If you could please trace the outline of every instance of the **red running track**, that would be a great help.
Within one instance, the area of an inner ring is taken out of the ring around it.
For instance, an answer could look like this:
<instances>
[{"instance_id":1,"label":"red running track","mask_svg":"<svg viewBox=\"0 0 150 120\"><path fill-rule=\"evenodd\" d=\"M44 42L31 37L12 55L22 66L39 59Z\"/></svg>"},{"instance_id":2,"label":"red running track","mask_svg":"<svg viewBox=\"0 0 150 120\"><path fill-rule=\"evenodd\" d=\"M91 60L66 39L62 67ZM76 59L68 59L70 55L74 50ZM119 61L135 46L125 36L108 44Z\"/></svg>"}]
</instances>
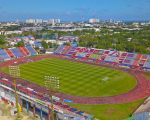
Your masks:
<instances>
[{"instance_id":1,"label":"red running track","mask_svg":"<svg viewBox=\"0 0 150 120\"><path fill-rule=\"evenodd\" d=\"M61 93L56 93L56 96L60 97L62 99L67 99L71 100L75 103L84 104L114 104L125 103L134 101L148 97L150 94L150 80L143 75L143 72L134 70L129 70L130 74L131 74L136 77L137 82L137 86L133 89L127 93L122 94L114 96L102 97L85 97L73 96ZM28 60L28 62L42 60L42 59L55 57L57 56L49 55L42 55L44 56L39 56L28 58L21 58L14 60L9 61L1 63L0 66L0 67L5 66L13 65L15 61L18 64L26 63ZM39 87L41 86L36 85Z\"/></svg>"}]
</instances>

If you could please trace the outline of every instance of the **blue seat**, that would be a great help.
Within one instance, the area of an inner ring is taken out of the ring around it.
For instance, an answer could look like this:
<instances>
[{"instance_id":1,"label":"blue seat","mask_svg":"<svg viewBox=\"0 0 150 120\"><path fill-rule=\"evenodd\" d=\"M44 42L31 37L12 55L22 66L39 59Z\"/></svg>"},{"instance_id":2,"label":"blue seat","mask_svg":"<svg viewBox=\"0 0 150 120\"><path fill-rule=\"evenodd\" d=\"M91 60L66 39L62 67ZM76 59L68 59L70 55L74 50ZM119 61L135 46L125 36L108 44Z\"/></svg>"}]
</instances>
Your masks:
<instances>
[{"instance_id":1,"label":"blue seat","mask_svg":"<svg viewBox=\"0 0 150 120\"><path fill-rule=\"evenodd\" d=\"M84 112L80 111L78 111L77 114L82 115L83 115Z\"/></svg>"},{"instance_id":2,"label":"blue seat","mask_svg":"<svg viewBox=\"0 0 150 120\"><path fill-rule=\"evenodd\" d=\"M106 57L104 61L107 62L115 62L117 59L117 57L109 56L107 57Z\"/></svg>"},{"instance_id":3,"label":"blue seat","mask_svg":"<svg viewBox=\"0 0 150 120\"><path fill-rule=\"evenodd\" d=\"M0 55L0 61L3 61L4 59L4 57L3 59Z\"/></svg>"},{"instance_id":4,"label":"blue seat","mask_svg":"<svg viewBox=\"0 0 150 120\"><path fill-rule=\"evenodd\" d=\"M72 108L71 107L70 111L74 112L78 110L76 108Z\"/></svg>"},{"instance_id":5,"label":"blue seat","mask_svg":"<svg viewBox=\"0 0 150 120\"><path fill-rule=\"evenodd\" d=\"M42 46L41 42L35 41L34 43L35 47L42 47Z\"/></svg>"},{"instance_id":6,"label":"blue seat","mask_svg":"<svg viewBox=\"0 0 150 120\"><path fill-rule=\"evenodd\" d=\"M61 54L61 52L62 52L64 47L66 46L62 45L60 46L56 49L54 53L57 54Z\"/></svg>"},{"instance_id":7,"label":"blue seat","mask_svg":"<svg viewBox=\"0 0 150 120\"><path fill-rule=\"evenodd\" d=\"M12 48L11 50L15 56L15 57L20 58L18 57L23 57L23 55L19 49L17 48Z\"/></svg>"},{"instance_id":8,"label":"blue seat","mask_svg":"<svg viewBox=\"0 0 150 120\"><path fill-rule=\"evenodd\" d=\"M0 56L4 59L9 59L10 58L6 51L4 49L0 49Z\"/></svg>"},{"instance_id":9,"label":"blue seat","mask_svg":"<svg viewBox=\"0 0 150 120\"><path fill-rule=\"evenodd\" d=\"M31 55L32 56L37 55L37 53L33 47L31 46L26 46L26 48L27 48Z\"/></svg>"},{"instance_id":10,"label":"blue seat","mask_svg":"<svg viewBox=\"0 0 150 120\"><path fill-rule=\"evenodd\" d=\"M143 67L148 68L150 68L150 61L147 61L144 65Z\"/></svg>"}]
</instances>

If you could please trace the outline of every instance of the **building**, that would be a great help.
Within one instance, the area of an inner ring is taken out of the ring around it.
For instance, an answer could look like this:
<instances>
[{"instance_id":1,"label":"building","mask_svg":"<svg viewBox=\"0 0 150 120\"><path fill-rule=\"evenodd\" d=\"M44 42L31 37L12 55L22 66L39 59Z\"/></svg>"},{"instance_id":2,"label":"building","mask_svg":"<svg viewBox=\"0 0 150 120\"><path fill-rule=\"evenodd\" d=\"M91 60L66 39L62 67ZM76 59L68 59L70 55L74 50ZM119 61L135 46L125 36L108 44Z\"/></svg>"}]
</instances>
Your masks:
<instances>
[{"instance_id":1,"label":"building","mask_svg":"<svg viewBox=\"0 0 150 120\"><path fill-rule=\"evenodd\" d=\"M51 116L51 109L52 103L50 99L48 93L46 96L46 92L47 90L41 87L39 87L26 81L17 81L17 87L18 105L19 111L21 112L22 110L27 113L37 117L38 119L45 120L50 120ZM53 96L52 96L53 102L54 115L57 120L91 120L93 116L90 115L75 108L73 108L63 102L62 104L59 97ZM9 103L13 106L17 105L16 104L15 95L13 87L13 79L9 77L9 79L5 77L7 77L7 76L3 74L0 74L0 100L5 101L3 102ZM27 60L29 60L28 62L31 60L29 59Z\"/></svg>"},{"instance_id":2,"label":"building","mask_svg":"<svg viewBox=\"0 0 150 120\"><path fill-rule=\"evenodd\" d=\"M37 19L34 21L38 24L42 24L43 22L43 20L41 19Z\"/></svg>"},{"instance_id":3,"label":"building","mask_svg":"<svg viewBox=\"0 0 150 120\"><path fill-rule=\"evenodd\" d=\"M89 19L89 23L99 23L101 21L99 19L93 18L91 19Z\"/></svg>"},{"instance_id":4,"label":"building","mask_svg":"<svg viewBox=\"0 0 150 120\"><path fill-rule=\"evenodd\" d=\"M26 23L31 24L42 24L43 22L43 20L41 19L28 19L27 18Z\"/></svg>"},{"instance_id":5,"label":"building","mask_svg":"<svg viewBox=\"0 0 150 120\"><path fill-rule=\"evenodd\" d=\"M141 106L134 112L132 118L133 116L134 120L150 120L150 97L148 98L147 98Z\"/></svg>"},{"instance_id":6,"label":"building","mask_svg":"<svg viewBox=\"0 0 150 120\"><path fill-rule=\"evenodd\" d=\"M43 29L45 27L39 27L41 26L37 27L25 27L21 28L21 31L39 31Z\"/></svg>"},{"instance_id":7,"label":"building","mask_svg":"<svg viewBox=\"0 0 150 120\"><path fill-rule=\"evenodd\" d=\"M0 31L0 35L5 34L3 35L14 34L22 34L22 31L18 30L14 30L16 31Z\"/></svg>"},{"instance_id":8,"label":"building","mask_svg":"<svg viewBox=\"0 0 150 120\"><path fill-rule=\"evenodd\" d=\"M26 23L32 24L36 22L36 20L34 19L28 19L27 18Z\"/></svg>"},{"instance_id":9,"label":"building","mask_svg":"<svg viewBox=\"0 0 150 120\"><path fill-rule=\"evenodd\" d=\"M48 24L56 25L54 24L60 23L60 19L49 19L48 22Z\"/></svg>"}]
</instances>

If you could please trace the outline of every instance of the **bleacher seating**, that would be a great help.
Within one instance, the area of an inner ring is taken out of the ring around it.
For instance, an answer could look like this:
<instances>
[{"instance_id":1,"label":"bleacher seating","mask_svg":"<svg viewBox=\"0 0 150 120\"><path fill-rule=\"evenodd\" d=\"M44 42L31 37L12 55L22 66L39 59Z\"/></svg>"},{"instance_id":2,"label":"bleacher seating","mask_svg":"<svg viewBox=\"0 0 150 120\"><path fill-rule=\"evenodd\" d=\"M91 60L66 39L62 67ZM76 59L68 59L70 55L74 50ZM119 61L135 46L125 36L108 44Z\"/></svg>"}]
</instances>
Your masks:
<instances>
[{"instance_id":1,"label":"bleacher seating","mask_svg":"<svg viewBox=\"0 0 150 120\"><path fill-rule=\"evenodd\" d=\"M22 47L22 48L26 54L27 55L29 55L30 54L26 47Z\"/></svg>"},{"instance_id":2,"label":"bleacher seating","mask_svg":"<svg viewBox=\"0 0 150 120\"><path fill-rule=\"evenodd\" d=\"M90 60L98 60L100 56L100 55L93 53L95 54L91 54L89 57Z\"/></svg>"},{"instance_id":3,"label":"bleacher seating","mask_svg":"<svg viewBox=\"0 0 150 120\"><path fill-rule=\"evenodd\" d=\"M24 56L28 56L30 54L28 50L24 47L19 47L20 50Z\"/></svg>"},{"instance_id":4,"label":"bleacher seating","mask_svg":"<svg viewBox=\"0 0 150 120\"><path fill-rule=\"evenodd\" d=\"M142 55L142 57L139 62L139 65L142 66L145 64L148 59L148 55ZM150 62L150 61L149 60L149 62Z\"/></svg>"},{"instance_id":5,"label":"bleacher seating","mask_svg":"<svg viewBox=\"0 0 150 120\"><path fill-rule=\"evenodd\" d=\"M42 46L41 42L35 41L34 44L35 47L40 47L38 48L42 47Z\"/></svg>"},{"instance_id":6,"label":"bleacher seating","mask_svg":"<svg viewBox=\"0 0 150 120\"><path fill-rule=\"evenodd\" d=\"M31 46L27 46L27 48L25 47L11 48L4 49L0 49L0 61L9 60L13 58L17 58L33 55L37 55L37 53L33 47Z\"/></svg>"},{"instance_id":7,"label":"bleacher seating","mask_svg":"<svg viewBox=\"0 0 150 120\"><path fill-rule=\"evenodd\" d=\"M66 46L63 48L63 52L60 54L66 55L71 48L71 46Z\"/></svg>"},{"instance_id":8,"label":"bleacher seating","mask_svg":"<svg viewBox=\"0 0 150 120\"><path fill-rule=\"evenodd\" d=\"M67 56L71 56L76 53L75 50L76 48L75 47L71 47L67 54L65 55Z\"/></svg>"},{"instance_id":9,"label":"bleacher seating","mask_svg":"<svg viewBox=\"0 0 150 120\"><path fill-rule=\"evenodd\" d=\"M27 54L24 50L23 47L19 47L19 49L23 55L24 56L28 55Z\"/></svg>"},{"instance_id":10,"label":"bleacher seating","mask_svg":"<svg viewBox=\"0 0 150 120\"><path fill-rule=\"evenodd\" d=\"M110 50L108 55L110 56L117 57L119 56L119 51Z\"/></svg>"},{"instance_id":11,"label":"bleacher seating","mask_svg":"<svg viewBox=\"0 0 150 120\"><path fill-rule=\"evenodd\" d=\"M107 62L113 63L116 62L117 58L118 57L112 56L107 56L104 61Z\"/></svg>"},{"instance_id":12,"label":"bleacher seating","mask_svg":"<svg viewBox=\"0 0 150 120\"><path fill-rule=\"evenodd\" d=\"M134 62L134 59L125 59L122 63L122 65L128 66L132 66Z\"/></svg>"},{"instance_id":13,"label":"bleacher seating","mask_svg":"<svg viewBox=\"0 0 150 120\"><path fill-rule=\"evenodd\" d=\"M138 67L146 69L150 69L150 55L145 55L134 53L124 52L113 50L96 49L94 48L76 47L70 47L63 45L62 45L58 47L58 49L53 53L60 55L67 56L67 58L83 60L81 61L95 62L96 60L96 63L103 62L112 64L110 63L112 63L116 65L123 66L134 67Z\"/></svg>"},{"instance_id":14,"label":"bleacher seating","mask_svg":"<svg viewBox=\"0 0 150 120\"><path fill-rule=\"evenodd\" d=\"M59 46L55 51L54 54L61 54L62 51L65 46L63 45Z\"/></svg>"},{"instance_id":15,"label":"bleacher seating","mask_svg":"<svg viewBox=\"0 0 150 120\"><path fill-rule=\"evenodd\" d=\"M4 49L0 49L0 56L4 59L6 60L11 58L9 56L7 53Z\"/></svg>"},{"instance_id":16,"label":"bleacher seating","mask_svg":"<svg viewBox=\"0 0 150 120\"><path fill-rule=\"evenodd\" d=\"M4 60L0 55L0 61L4 61Z\"/></svg>"},{"instance_id":17,"label":"bleacher seating","mask_svg":"<svg viewBox=\"0 0 150 120\"><path fill-rule=\"evenodd\" d=\"M27 50L29 51L31 56L37 55L37 52L35 50L32 46L26 46Z\"/></svg>"},{"instance_id":18,"label":"bleacher seating","mask_svg":"<svg viewBox=\"0 0 150 120\"><path fill-rule=\"evenodd\" d=\"M8 54L11 58L15 57L15 56L10 49L5 49Z\"/></svg>"},{"instance_id":19,"label":"bleacher seating","mask_svg":"<svg viewBox=\"0 0 150 120\"><path fill-rule=\"evenodd\" d=\"M13 54L14 54L16 58L19 58L24 56L20 50L18 49L20 48L12 48L11 50Z\"/></svg>"},{"instance_id":20,"label":"bleacher seating","mask_svg":"<svg viewBox=\"0 0 150 120\"><path fill-rule=\"evenodd\" d=\"M143 67L146 69L149 69L150 71L150 55L147 56L147 61L145 63Z\"/></svg>"},{"instance_id":21,"label":"bleacher seating","mask_svg":"<svg viewBox=\"0 0 150 120\"><path fill-rule=\"evenodd\" d=\"M75 56L80 59L81 58L82 58L86 57L86 53L81 52L77 52Z\"/></svg>"},{"instance_id":22,"label":"bleacher seating","mask_svg":"<svg viewBox=\"0 0 150 120\"><path fill-rule=\"evenodd\" d=\"M147 61L144 65L143 67L146 69L150 69L150 62Z\"/></svg>"}]
</instances>

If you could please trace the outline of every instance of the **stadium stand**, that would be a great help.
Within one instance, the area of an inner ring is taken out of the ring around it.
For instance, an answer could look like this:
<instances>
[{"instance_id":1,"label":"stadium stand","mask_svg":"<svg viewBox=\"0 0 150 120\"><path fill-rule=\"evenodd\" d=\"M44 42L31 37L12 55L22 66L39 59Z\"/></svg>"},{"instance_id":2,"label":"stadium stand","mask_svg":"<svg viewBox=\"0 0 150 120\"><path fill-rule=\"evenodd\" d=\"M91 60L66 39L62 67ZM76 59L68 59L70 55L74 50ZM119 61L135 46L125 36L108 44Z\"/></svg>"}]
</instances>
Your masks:
<instances>
[{"instance_id":1,"label":"stadium stand","mask_svg":"<svg viewBox=\"0 0 150 120\"><path fill-rule=\"evenodd\" d=\"M27 51L27 49L26 51L24 47L19 47L19 49L25 57L26 56L30 53Z\"/></svg>"},{"instance_id":2,"label":"stadium stand","mask_svg":"<svg viewBox=\"0 0 150 120\"><path fill-rule=\"evenodd\" d=\"M65 57L72 59L80 60L85 61L95 62L95 61L100 63L103 62L111 64L115 64L123 67L136 68L144 69L149 70L150 70L150 55L138 54L136 53L124 52L113 50L96 49L94 48L76 47L67 46L63 45L62 45L58 47L54 53L54 54L59 55L63 55Z\"/></svg>"},{"instance_id":3,"label":"stadium stand","mask_svg":"<svg viewBox=\"0 0 150 120\"><path fill-rule=\"evenodd\" d=\"M48 113L47 109L45 105L48 103L46 102L50 102L50 99L47 94L47 90L44 88L32 83L33 84L29 83L31 82L25 81L18 79L17 81L17 85L18 95L20 96L20 100L22 104L22 108L23 107L27 109L27 111L32 111L33 113L33 107L29 105L27 108L27 105L32 103L30 103L31 100L30 100L32 97L32 100L37 100L37 99L43 103L44 103L44 105L43 107L41 103L39 108L38 102L36 105L35 112L35 113L39 115L41 115L41 109L40 109L42 106L42 117L43 117L47 118L49 111ZM91 120L92 118L92 116L75 108L73 108L66 104L59 101L57 101L54 99L53 98L54 108L54 109L60 111L60 110L64 110L64 113L69 113L66 115L73 115L75 118L78 117L81 119L86 120ZM15 99L12 101L9 99L14 95L10 95L14 87L13 79L9 77L9 79L8 80L8 75L5 79L4 76L1 78L0 79L0 88L4 93L5 87L9 88L5 93L5 98L3 95L2 99L8 102L12 102L15 104ZM25 95L27 96L31 96L26 98L25 97L21 97ZM69 119L71 120L75 119L73 118L74 119ZM46 111L43 110L46 109ZM30 99L27 99L28 98Z\"/></svg>"},{"instance_id":4,"label":"stadium stand","mask_svg":"<svg viewBox=\"0 0 150 120\"><path fill-rule=\"evenodd\" d=\"M31 46L27 46L25 47L12 48L4 49L0 49L0 61L9 60L13 58L18 58L33 55L31 56L36 55L37 55L37 53L35 49Z\"/></svg>"},{"instance_id":5,"label":"stadium stand","mask_svg":"<svg viewBox=\"0 0 150 120\"><path fill-rule=\"evenodd\" d=\"M147 59L143 67L145 69L150 70L150 55L146 57L148 58Z\"/></svg>"},{"instance_id":6,"label":"stadium stand","mask_svg":"<svg viewBox=\"0 0 150 120\"><path fill-rule=\"evenodd\" d=\"M149 120L150 118L149 114L150 112L150 107L149 109L150 101L150 97L149 97L143 102L145 103L141 104L133 114L132 116L134 119L135 120Z\"/></svg>"},{"instance_id":7,"label":"stadium stand","mask_svg":"<svg viewBox=\"0 0 150 120\"><path fill-rule=\"evenodd\" d=\"M18 49L20 48L11 48L13 49L9 49L12 51L16 58L19 58L24 56L20 50Z\"/></svg>"},{"instance_id":8,"label":"stadium stand","mask_svg":"<svg viewBox=\"0 0 150 120\"><path fill-rule=\"evenodd\" d=\"M62 53L60 54L65 55L66 55L69 50L70 50L71 46L65 46L63 49Z\"/></svg>"},{"instance_id":9,"label":"stadium stand","mask_svg":"<svg viewBox=\"0 0 150 120\"><path fill-rule=\"evenodd\" d=\"M59 46L57 49L56 49L54 53L57 54L61 54L62 51L64 47L64 45Z\"/></svg>"},{"instance_id":10,"label":"stadium stand","mask_svg":"<svg viewBox=\"0 0 150 120\"><path fill-rule=\"evenodd\" d=\"M0 56L0 62L5 60Z\"/></svg>"},{"instance_id":11,"label":"stadium stand","mask_svg":"<svg viewBox=\"0 0 150 120\"><path fill-rule=\"evenodd\" d=\"M70 50L69 49L66 55L67 56L71 56L76 53L75 50L76 48L75 47L71 47Z\"/></svg>"},{"instance_id":12,"label":"stadium stand","mask_svg":"<svg viewBox=\"0 0 150 120\"><path fill-rule=\"evenodd\" d=\"M40 47L38 48L42 47L42 46L41 42L35 41L34 42L34 46L36 47Z\"/></svg>"},{"instance_id":13,"label":"stadium stand","mask_svg":"<svg viewBox=\"0 0 150 120\"><path fill-rule=\"evenodd\" d=\"M28 56L30 54L28 50L27 51L26 47L22 47L22 48L25 52Z\"/></svg>"},{"instance_id":14,"label":"stadium stand","mask_svg":"<svg viewBox=\"0 0 150 120\"><path fill-rule=\"evenodd\" d=\"M15 56L10 49L5 49L8 54L11 58L15 57Z\"/></svg>"},{"instance_id":15,"label":"stadium stand","mask_svg":"<svg viewBox=\"0 0 150 120\"><path fill-rule=\"evenodd\" d=\"M137 55L133 64L133 66L140 66L140 62L142 55L143 54L137 54Z\"/></svg>"},{"instance_id":16,"label":"stadium stand","mask_svg":"<svg viewBox=\"0 0 150 120\"><path fill-rule=\"evenodd\" d=\"M142 55L141 59L139 61L139 65L142 66L144 65L148 58L148 56L146 55Z\"/></svg>"},{"instance_id":17,"label":"stadium stand","mask_svg":"<svg viewBox=\"0 0 150 120\"><path fill-rule=\"evenodd\" d=\"M150 70L150 55L141 54L124 52L113 50L108 50L91 48L79 47L75 47L63 45L61 45L55 50L54 54L56 55L60 55L65 57L71 59L81 60L87 62L94 62L101 63L101 62L109 64L114 64L125 67L133 68L138 68L146 70ZM9 60L14 57L18 58L26 56L32 56L37 55L37 53L35 49L31 46L27 46L23 47L15 48L4 49L0 49L0 61Z\"/></svg>"},{"instance_id":18,"label":"stadium stand","mask_svg":"<svg viewBox=\"0 0 150 120\"><path fill-rule=\"evenodd\" d=\"M6 60L10 59L9 55L7 53L4 49L0 49L0 56L5 60Z\"/></svg>"},{"instance_id":19,"label":"stadium stand","mask_svg":"<svg viewBox=\"0 0 150 120\"><path fill-rule=\"evenodd\" d=\"M31 56L37 55L37 53L35 49L31 46L26 46L27 50L29 51Z\"/></svg>"},{"instance_id":20,"label":"stadium stand","mask_svg":"<svg viewBox=\"0 0 150 120\"><path fill-rule=\"evenodd\" d=\"M117 59L117 57L109 56L108 55L105 59L105 63L106 62L114 63Z\"/></svg>"}]
</instances>

